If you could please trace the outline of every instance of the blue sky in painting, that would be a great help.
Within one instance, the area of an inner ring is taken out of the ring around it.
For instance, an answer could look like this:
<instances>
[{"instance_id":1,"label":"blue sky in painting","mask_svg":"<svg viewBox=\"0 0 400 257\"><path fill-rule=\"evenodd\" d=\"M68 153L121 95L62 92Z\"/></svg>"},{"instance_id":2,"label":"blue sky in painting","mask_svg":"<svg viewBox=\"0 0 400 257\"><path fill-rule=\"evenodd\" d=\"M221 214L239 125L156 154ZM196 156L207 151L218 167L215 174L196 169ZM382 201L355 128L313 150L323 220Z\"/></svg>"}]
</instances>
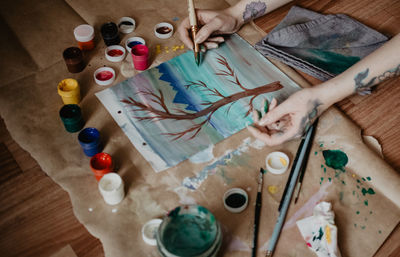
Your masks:
<instances>
[{"instance_id":1,"label":"blue sky in painting","mask_svg":"<svg viewBox=\"0 0 400 257\"><path fill-rule=\"evenodd\" d=\"M230 82L228 77L216 75L219 70L227 69L216 61L219 55L224 56L244 87L251 89L279 80L284 88L276 92L270 93L257 97L254 102L255 107L260 107L263 98L270 100L275 96L280 102L297 90L298 86L269 62L251 46L237 35L233 35L217 49L207 52L200 66L195 65L193 52L187 52L156 67L143 72L119 84L96 94L100 100L124 131L135 146L150 163L156 171L171 167L199 152L241 130L252 123L251 115L244 117L248 109L249 97L241 99L232 104L227 114L228 105L222 107L214 113L210 122L193 140L187 140L188 136L174 141L163 133L182 131L205 119L199 118L193 121L179 121L165 120L153 122L136 120L134 116L150 115L142 112L133 112L134 107L121 103L121 100L130 97L158 108L159 106L152 103L148 96L141 94L142 91L163 92L167 104L171 110L175 108L191 112L197 112L208 107L201 103L208 102L214 102L222 98L210 95L199 87L192 87L187 90L185 86L191 82L202 81L211 89L217 89L226 97L243 90L238 86ZM114 110L123 108L123 114L117 115ZM143 141L147 142L147 148L143 148Z\"/></svg>"}]
</instances>

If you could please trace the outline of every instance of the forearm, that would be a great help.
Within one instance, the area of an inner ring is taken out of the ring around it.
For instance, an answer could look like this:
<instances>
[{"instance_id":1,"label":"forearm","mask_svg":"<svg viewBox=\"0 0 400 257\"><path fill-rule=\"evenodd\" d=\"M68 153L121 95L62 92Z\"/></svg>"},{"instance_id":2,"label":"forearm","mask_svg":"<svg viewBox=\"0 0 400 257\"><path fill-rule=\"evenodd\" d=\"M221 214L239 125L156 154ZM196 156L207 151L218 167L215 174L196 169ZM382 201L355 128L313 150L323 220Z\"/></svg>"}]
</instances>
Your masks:
<instances>
[{"instance_id":1,"label":"forearm","mask_svg":"<svg viewBox=\"0 0 400 257\"><path fill-rule=\"evenodd\" d=\"M242 24L248 22L264 15L265 14L270 12L291 1L292 0L242 0L235 5L227 9L227 12L234 17L235 17L238 23Z\"/></svg>"},{"instance_id":2,"label":"forearm","mask_svg":"<svg viewBox=\"0 0 400 257\"><path fill-rule=\"evenodd\" d=\"M321 101L324 105L329 106L351 95L356 92L376 85L388 78L400 75L400 33L378 49L357 63L341 74L336 77L321 84L313 89L313 90L318 96Z\"/></svg>"}]
</instances>

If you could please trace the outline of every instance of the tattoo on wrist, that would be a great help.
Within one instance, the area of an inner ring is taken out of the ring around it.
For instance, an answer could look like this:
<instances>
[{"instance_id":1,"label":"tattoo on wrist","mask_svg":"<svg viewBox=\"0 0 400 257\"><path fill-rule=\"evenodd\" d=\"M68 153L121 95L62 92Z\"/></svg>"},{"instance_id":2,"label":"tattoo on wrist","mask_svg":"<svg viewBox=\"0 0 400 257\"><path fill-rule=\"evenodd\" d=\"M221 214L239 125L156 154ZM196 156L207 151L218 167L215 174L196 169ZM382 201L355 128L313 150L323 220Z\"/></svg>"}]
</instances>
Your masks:
<instances>
[{"instance_id":1,"label":"tattoo on wrist","mask_svg":"<svg viewBox=\"0 0 400 257\"><path fill-rule=\"evenodd\" d=\"M245 10L243 13L243 18L244 22L248 22L249 21L257 18L265 14L267 7L265 3L260 1L256 2L252 2L246 5Z\"/></svg>"},{"instance_id":2,"label":"tattoo on wrist","mask_svg":"<svg viewBox=\"0 0 400 257\"><path fill-rule=\"evenodd\" d=\"M315 121L319 114L318 111L318 107L322 105L323 105L320 101L319 99L316 99L312 101L307 102L310 107L308 112L301 120L299 130L295 137L299 137L304 135L308 130L314 121Z\"/></svg>"},{"instance_id":3,"label":"tattoo on wrist","mask_svg":"<svg viewBox=\"0 0 400 257\"><path fill-rule=\"evenodd\" d=\"M378 84L387 79L390 78L400 75L400 63L398 66L390 70L386 71L382 74L375 77L372 77L366 84L362 81L367 78L369 74L369 68L368 68L364 71L360 72L354 77L355 85L355 92L359 92L369 88L376 84Z\"/></svg>"}]
</instances>

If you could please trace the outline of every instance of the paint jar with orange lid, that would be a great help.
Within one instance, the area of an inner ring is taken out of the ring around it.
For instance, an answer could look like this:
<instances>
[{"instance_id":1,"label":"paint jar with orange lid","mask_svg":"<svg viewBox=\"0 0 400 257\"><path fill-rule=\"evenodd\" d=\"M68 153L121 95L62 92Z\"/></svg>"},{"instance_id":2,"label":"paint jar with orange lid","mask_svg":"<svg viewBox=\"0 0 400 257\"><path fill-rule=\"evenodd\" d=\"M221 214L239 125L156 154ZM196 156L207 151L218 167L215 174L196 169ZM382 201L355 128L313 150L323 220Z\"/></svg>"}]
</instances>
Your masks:
<instances>
[{"instance_id":1,"label":"paint jar with orange lid","mask_svg":"<svg viewBox=\"0 0 400 257\"><path fill-rule=\"evenodd\" d=\"M59 82L57 89L58 93L61 97L63 101L64 104L77 104L79 103L81 99L80 92L80 88L77 80L71 78L67 78Z\"/></svg>"},{"instance_id":2,"label":"paint jar with orange lid","mask_svg":"<svg viewBox=\"0 0 400 257\"><path fill-rule=\"evenodd\" d=\"M74 30L74 35L76 40L77 40L79 48L82 50L92 50L94 47L94 29L91 25L85 24L84 24L77 26Z\"/></svg>"}]
</instances>

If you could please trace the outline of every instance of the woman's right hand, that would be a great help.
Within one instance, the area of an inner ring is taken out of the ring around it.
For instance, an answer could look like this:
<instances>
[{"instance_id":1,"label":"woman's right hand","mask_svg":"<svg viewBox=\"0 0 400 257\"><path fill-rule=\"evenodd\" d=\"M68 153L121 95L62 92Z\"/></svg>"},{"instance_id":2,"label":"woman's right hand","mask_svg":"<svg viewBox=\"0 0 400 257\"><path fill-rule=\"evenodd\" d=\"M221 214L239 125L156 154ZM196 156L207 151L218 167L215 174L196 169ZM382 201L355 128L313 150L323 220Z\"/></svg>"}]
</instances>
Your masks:
<instances>
[{"instance_id":1,"label":"woman's right hand","mask_svg":"<svg viewBox=\"0 0 400 257\"><path fill-rule=\"evenodd\" d=\"M223 34L231 34L239 30L243 23L232 15L229 8L224 10L219 11L209 10L205 10L197 9L196 12L198 25L200 29L197 34L195 40L196 44L201 44L208 49L217 48L220 43L224 42ZM189 22L189 18L186 17L179 26L178 31L180 35L181 40L188 48L193 49L193 42L190 36L189 32L191 27Z\"/></svg>"}]
</instances>

